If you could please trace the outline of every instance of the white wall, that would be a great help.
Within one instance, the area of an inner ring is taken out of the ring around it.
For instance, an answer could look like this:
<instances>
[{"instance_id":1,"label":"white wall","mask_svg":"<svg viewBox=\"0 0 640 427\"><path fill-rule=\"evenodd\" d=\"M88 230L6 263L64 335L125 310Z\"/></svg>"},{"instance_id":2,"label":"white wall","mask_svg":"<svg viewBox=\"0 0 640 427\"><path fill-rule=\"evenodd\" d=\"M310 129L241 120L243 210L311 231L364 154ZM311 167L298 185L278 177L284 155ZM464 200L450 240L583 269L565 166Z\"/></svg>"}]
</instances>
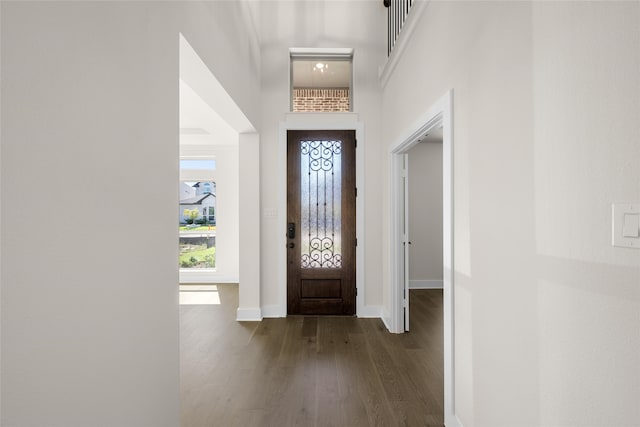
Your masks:
<instances>
[{"instance_id":1,"label":"white wall","mask_svg":"<svg viewBox=\"0 0 640 427\"><path fill-rule=\"evenodd\" d=\"M286 184L279 181L280 170L287 165L279 149L278 128L289 109L289 47L354 48L354 80L353 89L354 109L364 126L364 139L358 141L358 149L364 150L364 170L366 187L358 191L365 196L365 265L365 305L374 307L382 304L381 238L382 216L379 202L381 180L377 168L382 160L380 105L381 95L376 66L382 62L386 53L386 37L383 30L386 20L386 10L380 1L350 2L320 1L284 2L260 2L261 66L262 73L261 130L261 196L263 213L261 238L262 268L262 307L279 306L282 294L286 289L280 278L280 270L285 267L278 256L286 249L280 243L285 232L285 222L277 223L279 202L285 191Z\"/></svg>"},{"instance_id":2,"label":"white wall","mask_svg":"<svg viewBox=\"0 0 640 427\"><path fill-rule=\"evenodd\" d=\"M2 312L2 426L76 426L97 425L179 426L179 363L176 208L178 197L178 32L183 33L250 119L255 121L259 107L254 101L259 85L257 58L238 2L67 2L16 3L2 2L2 121L1 214ZM155 182L157 189L144 196L157 211L142 228L125 207L138 204L139 195L123 190L138 182ZM70 196L74 204L102 212L101 222L91 216L69 216ZM146 244L132 256L126 252L126 241L133 232ZM46 181L48 187L38 198L25 198L23 190ZM74 182L76 192L60 191Z\"/></svg>"},{"instance_id":3,"label":"white wall","mask_svg":"<svg viewBox=\"0 0 640 427\"><path fill-rule=\"evenodd\" d=\"M632 426L640 420L640 328L640 252L610 246L610 202L640 200L640 143L640 4L636 2L430 2L416 27L413 37L383 91L384 139L392 141L450 88L454 88L455 384L455 413L464 426Z\"/></svg>"},{"instance_id":4,"label":"white wall","mask_svg":"<svg viewBox=\"0 0 640 427\"><path fill-rule=\"evenodd\" d=\"M411 243L409 257L409 279L411 288L432 287L442 287L443 273L443 224L442 220L443 204L442 191L443 187L442 180L442 142L423 142L413 147L408 154L408 171L409 239Z\"/></svg>"},{"instance_id":5,"label":"white wall","mask_svg":"<svg viewBox=\"0 0 640 427\"><path fill-rule=\"evenodd\" d=\"M240 133L239 138L239 192L241 196L239 200L239 222L241 226L239 230L239 250L241 254L239 261L239 305L237 315L237 320L256 320L262 318L261 305L261 270L260 245L256 244L256 236L261 236L260 217L261 200L260 195L260 153L261 149L260 138L257 133Z\"/></svg>"},{"instance_id":6,"label":"white wall","mask_svg":"<svg viewBox=\"0 0 640 427\"><path fill-rule=\"evenodd\" d=\"M238 282L239 271L239 182L238 145L216 149L217 168L216 173L216 188L217 194L216 205L216 279L225 282Z\"/></svg>"}]
</instances>

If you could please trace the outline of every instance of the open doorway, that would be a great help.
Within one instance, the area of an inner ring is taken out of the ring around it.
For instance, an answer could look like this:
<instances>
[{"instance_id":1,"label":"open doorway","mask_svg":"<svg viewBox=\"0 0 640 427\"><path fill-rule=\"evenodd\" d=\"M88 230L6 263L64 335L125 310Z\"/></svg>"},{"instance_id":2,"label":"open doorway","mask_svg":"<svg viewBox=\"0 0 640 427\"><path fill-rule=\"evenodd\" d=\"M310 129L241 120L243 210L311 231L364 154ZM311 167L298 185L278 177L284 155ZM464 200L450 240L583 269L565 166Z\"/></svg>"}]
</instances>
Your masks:
<instances>
[{"instance_id":1,"label":"open doorway","mask_svg":"<svg viewBox=\"0 0 640 427\"><path fill-rule=\"evenodd\" d=\"M409 308L413 306L414 300L419 300L422 305L442 305L443 271L443 206L442 127L438 127L427 134L405 154L406 180L405 212L407 228L407 247L408 256L405 268L408 305L405 309L404 329L409 332L410 320Z\"/></svg>"},{"instance_id":2,"label":"open doorway","mask_svg":"<svg viewBox=\"0 0 640 427\"><path fill-rule=\"evenodd\" d=\"M208 235L199 249L211 250L215 233L215 261L211 253L205 253L202 260L196 256L185 261L204 268L180 268L180 283L238 283L237 289L238 295L237 320L260 320L262 316L260 305L260 267L260 245L255 245L255 236L260 236L260 203L259 136L251 122L218 80L213 72L183 35L179 33L179 97L180 131L179 157L181 161L211 161L215 166L188 171L181 167L179 180L202 185L201 194L210 193L205 201L192 200L189 210L201 224L194 224ZM186 206L180 207L180 197L176 197L177 211L176 224L182 222ZM179 183L176 183L176 196L179 195Z\"/></svg>"},{"instance_id":3,"label":"open doorway","mask_svg":"<svg viewBox=\"0 0 640 427\"><path fill-rule=\"evenodd\" d=\"M410 258L410 245L407 201L408 197L407 174L408 152L427 138L441 131L442 137L442 302L444 377L444 411L445 425L455 425L454 399L454 322L453 243L453 116L453 91L450 90L422 115L412 127L393 144L390 152L391 168L390 200L391 204L390 228L391 274L389 331L396 333L405 332L405 325L410 325L408 315L409 311L410 275L409 268Z\"/></svg>"},{"instance_id":4,"label":"open doorway","mask_svg":"<svg viewBox=\"0 0 640 427\"><path fill-rule=\"evenodd\" d=\"M188 252L176 260L180 284L176 284L176 293L179 297L180 335L180 372L182 419L196 406L201 406L203 391L209 384L200 384L199 379L209 380L210 364L194 362L194 358L209 361L215 356L220 331L235 330L244 331L244 322L229 322L235 313L236 320L260 320L262 316L260 306L260 245L255 244L256 236L260 235L259 137L254 127L184 36L179 35L179 144L175 167L180 171L174 187L161 191L173 191L176 197L176 244L185 239Z\"/></svg>"},{"instance_id":5,"label":"open doorway","mask_svg":"<svg viewBox=\"0 0 640 427\"><path fill-rule=\"evenodd\" d=\"M180 283L237 283L239 279L239 174L238 170L239 144L239 134L211 108L193 88L181 79L180 84L180 175L178 209L179 245L179 271Z\"/></svg>"}]
</instances>

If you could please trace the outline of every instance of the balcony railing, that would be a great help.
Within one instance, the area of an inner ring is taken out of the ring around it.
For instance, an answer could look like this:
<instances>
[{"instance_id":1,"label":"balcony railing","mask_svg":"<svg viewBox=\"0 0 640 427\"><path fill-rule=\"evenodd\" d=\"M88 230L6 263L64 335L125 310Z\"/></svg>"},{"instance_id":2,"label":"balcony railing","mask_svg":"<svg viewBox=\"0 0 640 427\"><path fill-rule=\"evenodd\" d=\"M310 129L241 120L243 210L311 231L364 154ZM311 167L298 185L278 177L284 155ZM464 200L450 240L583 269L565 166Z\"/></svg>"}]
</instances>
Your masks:
<instances>
[{"instance_id":1,"label":"balcony railing","mask_svg":"<svg viewBox=\"0 0 640 427\"><path fill-rule=\"evenodd\" d=\"M384 4L387 8L388 14L388 55L390 55L396 43L405 22L412 6L415 0L383 0Z\"/></svg>"}]
</instances>

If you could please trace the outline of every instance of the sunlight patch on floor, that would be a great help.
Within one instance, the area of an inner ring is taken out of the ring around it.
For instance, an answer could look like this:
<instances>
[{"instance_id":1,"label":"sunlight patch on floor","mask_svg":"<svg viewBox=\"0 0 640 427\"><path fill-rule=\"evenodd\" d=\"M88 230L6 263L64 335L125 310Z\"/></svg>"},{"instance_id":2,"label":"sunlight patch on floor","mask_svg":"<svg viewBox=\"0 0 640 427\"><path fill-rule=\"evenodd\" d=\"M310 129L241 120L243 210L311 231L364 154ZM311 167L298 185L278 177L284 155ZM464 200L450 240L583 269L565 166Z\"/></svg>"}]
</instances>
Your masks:
<instances>
[{"instance_id":1,"label":"sunlight patch on floor","mask_svg":"<svg viewBox=\"0 0 640 427\"><path fill-rule=\"evenodd\" d=\"M220 300L217 285L208 285L201 284L197 285L180 285L179 300L180 305L220 305Z\"/></svg>"}]
</instances>

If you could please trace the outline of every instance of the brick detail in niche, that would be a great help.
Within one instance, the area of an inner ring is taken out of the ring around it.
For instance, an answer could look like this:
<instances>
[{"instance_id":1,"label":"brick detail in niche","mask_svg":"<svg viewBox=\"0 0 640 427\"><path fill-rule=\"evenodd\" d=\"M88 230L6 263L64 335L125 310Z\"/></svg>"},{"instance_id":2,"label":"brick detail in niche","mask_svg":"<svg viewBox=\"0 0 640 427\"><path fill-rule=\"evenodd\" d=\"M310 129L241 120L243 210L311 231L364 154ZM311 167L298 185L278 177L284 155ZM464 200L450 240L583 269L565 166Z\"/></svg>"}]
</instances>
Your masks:
<instances>
[{"instance_id":1,"label":"brick detail in niche","mask_svg":"<svg viewBox=\"0 0 640 427\"><path fill-rule=\"evenodd\" d=\"M293 112L346 112L350 111L350 105L349 88L324 88L320 89L298 88L294 88L293 92Z\"/></svg>"}]
</instances>

